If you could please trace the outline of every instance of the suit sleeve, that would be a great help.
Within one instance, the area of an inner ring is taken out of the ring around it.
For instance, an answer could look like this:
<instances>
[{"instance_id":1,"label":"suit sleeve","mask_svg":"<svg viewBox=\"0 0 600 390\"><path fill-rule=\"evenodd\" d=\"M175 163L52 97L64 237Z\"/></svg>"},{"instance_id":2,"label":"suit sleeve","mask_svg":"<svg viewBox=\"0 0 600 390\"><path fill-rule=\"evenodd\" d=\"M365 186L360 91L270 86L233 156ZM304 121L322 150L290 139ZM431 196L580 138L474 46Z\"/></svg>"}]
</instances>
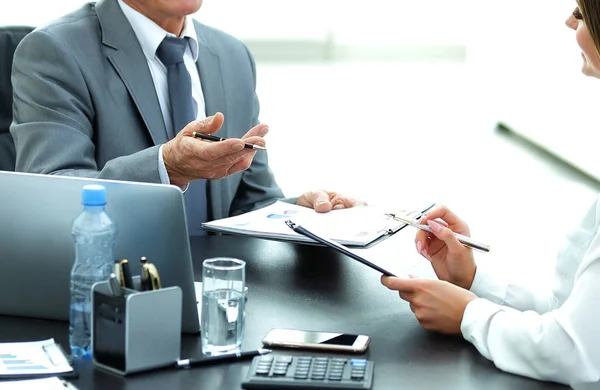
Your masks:
<instances>
[{"instance_id":1,"label":"suit sleeve","mask_svg":"<svg viewBox=\"0 0 600 390\"><path fill-rule=\"evenodd\" d=\"M276 182L268 163L268 156L266 152L257 152L249 169L244 172L239 186L231 206L231 215L237 215L260 208L279 200L285 200L281 189ZM246 51L252 68L254 91L253 101L252 126L258 125L259 107L259 101L255 91L256 89L256 73L255 64L251 54L246 47Z\"/></svg>"},{"instance_id":2,"label":"suit sleeve","mask_svg":"<svg viewBox=\"0 0 600 390\"><path fill-rule=\"evenodd\" d=\"M127 156L118 157L109 161L102 167L98 167L95 157L94 139L99 136L95 131L94 124L96 115L104 115L108 113L97 113L94 109L93 97L88 89L84 75L79 64L71 51L48 31L38 30L27 35L18 47L14 56L12 76L14 102L13 109L13 122L10 129L17 151L16 170L25 172L77 176L107 179L153 182L160 182L158 170L158 145Z\"/></svg>"}]
</instances>

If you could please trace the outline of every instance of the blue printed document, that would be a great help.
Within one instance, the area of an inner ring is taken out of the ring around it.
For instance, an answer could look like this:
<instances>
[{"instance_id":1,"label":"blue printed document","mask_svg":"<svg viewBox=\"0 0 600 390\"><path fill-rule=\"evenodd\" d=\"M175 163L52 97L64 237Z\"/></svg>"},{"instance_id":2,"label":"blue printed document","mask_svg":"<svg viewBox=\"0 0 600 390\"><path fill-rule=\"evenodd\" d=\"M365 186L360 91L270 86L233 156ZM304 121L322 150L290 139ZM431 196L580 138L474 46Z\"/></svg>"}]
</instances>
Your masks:
<instances>
[{"instance_id":1,"label":"blue printed document","mask_svg":"<svg viewBox=\"0 0 600 390\"><path fill-rule=\"evenodd\" d=\"M73 371L61 347L55 343L54 338L42 341L24 342L4 343L0 343L0 378L7 377L27 377L66 373Z\"/></svg>"}]
</instances>

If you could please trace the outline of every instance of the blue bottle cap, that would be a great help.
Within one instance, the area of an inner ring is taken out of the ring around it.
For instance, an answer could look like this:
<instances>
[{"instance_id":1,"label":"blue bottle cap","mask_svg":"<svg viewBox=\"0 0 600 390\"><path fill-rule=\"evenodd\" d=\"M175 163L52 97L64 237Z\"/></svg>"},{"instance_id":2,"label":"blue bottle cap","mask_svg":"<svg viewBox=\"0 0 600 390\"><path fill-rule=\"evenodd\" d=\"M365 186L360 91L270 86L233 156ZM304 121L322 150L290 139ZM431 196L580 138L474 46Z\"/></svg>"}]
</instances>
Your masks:
<instances>
[{"instance_id":1,"label":"blue bottle cap","mask_svg":"<svg viewBox=\"0 0 600 390\"><path fill-rule=\"evenodd\" d=\"M95 184L90 185L85 185L82 190L82 204L89 206L101 206L106 204L106 190L104 186Z\"/></svg>"}]
</instances>

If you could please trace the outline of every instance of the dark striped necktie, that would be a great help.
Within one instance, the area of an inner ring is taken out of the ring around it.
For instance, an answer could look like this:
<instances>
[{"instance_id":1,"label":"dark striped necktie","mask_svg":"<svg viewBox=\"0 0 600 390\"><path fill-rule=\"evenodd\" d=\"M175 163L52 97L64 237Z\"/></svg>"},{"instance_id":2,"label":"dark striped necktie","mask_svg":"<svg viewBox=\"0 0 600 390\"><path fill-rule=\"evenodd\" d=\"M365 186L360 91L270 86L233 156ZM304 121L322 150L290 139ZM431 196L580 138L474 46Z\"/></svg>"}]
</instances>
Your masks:
<instances>
[{"instance_id":1,"label":"dark striped necktie","mask_svg":"<svg viewBox=\"0 0 600 390\"><path fill-rule=\"evenodd\" d=\"M196 119L196 106L192 94L191 78L184 62L184 54L188 44L187 38L165 37L155 53L167 69L167 78L172 126L172 132L167 136L171 139L189 123ZM206 179L199 179L190 183L185 195L186 217L190 236L206 235L201 226L202 222L207 222L207 210Z\"/></svg>"}]
</instances>

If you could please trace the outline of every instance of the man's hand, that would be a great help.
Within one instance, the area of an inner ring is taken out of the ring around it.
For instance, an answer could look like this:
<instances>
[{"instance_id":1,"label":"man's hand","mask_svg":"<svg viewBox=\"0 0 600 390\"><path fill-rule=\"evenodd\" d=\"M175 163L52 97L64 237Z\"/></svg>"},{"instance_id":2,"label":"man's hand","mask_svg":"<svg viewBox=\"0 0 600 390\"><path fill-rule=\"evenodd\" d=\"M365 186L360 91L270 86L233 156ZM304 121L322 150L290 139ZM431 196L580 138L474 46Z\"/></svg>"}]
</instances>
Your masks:
<instances>
[{"instance_id":1,"label":"man's hand","mask_svg":"<svg viewBox=\"0 0 600 390\"><path fill-rule=\"evenodd\" d=\"M163 158L168 175L172 184L183 187L193 180L201 178L210 179L219 179L240 171L246 170L251 164L256 151L244 148L244 144L248 143L265 146L264 136L268 133L268 125L260 124L251 129L242 139L231 138L220 142L207 142L195 138L192 133L197 132L207 134L212 134L216 132L222 127L224 120L223 114L217 112L214 116L201 120L191 122L163 147Z\"/></svg>"},{"instance_id":2,"label":"man's hand","mask_svg":"<svg viewBox=\"0 0 600 390\"><path fill-rule=\"evenodd\" d=\"M334 192L322 190L305 192L303 195L299 197L296 204L302 206L315 209L315 211L323 213L333 210L367 205L366 203L349 197L344 196Z\"/></svg>"},{"instance_id":3,"label":"man's hand","mask_svg":"<svg viewBox=\"0 0 600 390\"><path fill-rule=\"evenodd\" d=\"M410 307L419 322L424 329L449 334L460 334L460 328L465 309L468 303L478 297L469 291L444 281L431 279L421 279L415 278L407 279L382 276L381 281L383 285L392 290L398 291L401 298L410 303Z\"/></svg>"}]
</instances>

